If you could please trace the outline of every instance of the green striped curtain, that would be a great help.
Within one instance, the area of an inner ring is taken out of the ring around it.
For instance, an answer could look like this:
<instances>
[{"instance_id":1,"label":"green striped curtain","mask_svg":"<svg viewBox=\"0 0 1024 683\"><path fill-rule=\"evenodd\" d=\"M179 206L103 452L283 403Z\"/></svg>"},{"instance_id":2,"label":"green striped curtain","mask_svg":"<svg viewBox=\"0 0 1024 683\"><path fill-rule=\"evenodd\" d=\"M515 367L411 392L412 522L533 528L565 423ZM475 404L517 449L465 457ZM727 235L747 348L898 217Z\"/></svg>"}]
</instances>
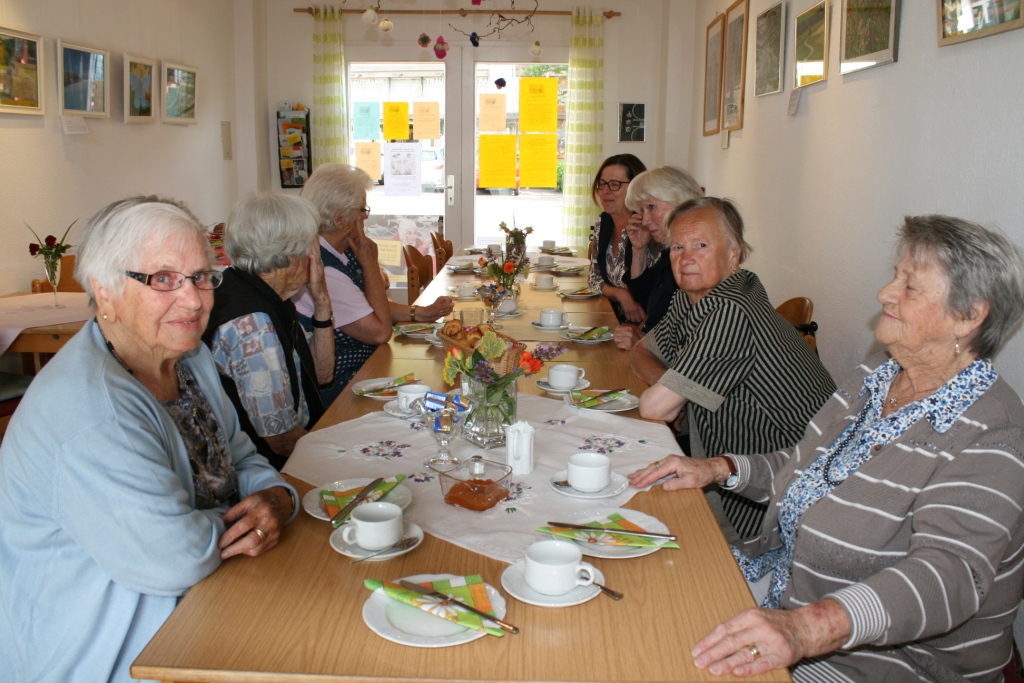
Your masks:
<instances>
[{"instance_id":1,"label":"green striped curtain","mask_svg":"<svg viewBox=\"0 0 1024 683\"><path fill-rule=\"evenodd\" d=\"M586 247L598 211L592 202L591 189L594 175L603 158L603 26L604 18L600 11L577 6L573 11L569 63L569 87L566 134L566 150L563 203L564 211L564 235L571 246Z\"/></svg>"},{"instance_id":2,"label":"green striped curtain","mask_svg":"<svg viewBox=\"0 0 1024 683\"><path fill-rule=\"evenodd\" d=\"M314 49L313 100L311 124L313 167L329 163L349 163L348 117L346 100L347 78L343 42L342 12L325 6L315 10L313 36Z\"/></svg>"}]
</instances>

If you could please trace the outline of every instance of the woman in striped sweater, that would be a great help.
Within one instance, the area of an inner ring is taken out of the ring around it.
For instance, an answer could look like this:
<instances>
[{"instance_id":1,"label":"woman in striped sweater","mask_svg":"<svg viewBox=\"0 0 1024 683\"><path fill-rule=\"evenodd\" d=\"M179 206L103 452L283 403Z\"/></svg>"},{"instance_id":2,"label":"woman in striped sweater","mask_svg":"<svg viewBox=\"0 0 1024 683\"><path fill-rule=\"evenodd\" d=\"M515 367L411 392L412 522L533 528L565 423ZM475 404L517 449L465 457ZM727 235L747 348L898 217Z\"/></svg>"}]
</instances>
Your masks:
<instances>
[{"instance_id":1,"label":"woman in striped sweater","mask_svg":"<svg viewBox=\"0 0 1024 683\"><path fill-rule=\"evenodd\" d=\"M1000 681L1011 651L1012 625L1024 588L1024 407L1019 396L997 375L990 359L1024 315L1024 259L1020 250L1000 235L973 224L942 216L907 217L900 233L899 260L893 280L877 295L883 310L874 334L892 357L868 359L812 420L806 438L793 448L763 455L727 456L698 461L672 457L631 475L633 485L642 486L675 472L666 489L700 486L713 482L770 506L760 535L733 549L744 575L763 596L762 609L746 610L718 627L692 647L696 665L717 673L745 675L791 666L795 681Z\"/></svg>"}]
</instances>

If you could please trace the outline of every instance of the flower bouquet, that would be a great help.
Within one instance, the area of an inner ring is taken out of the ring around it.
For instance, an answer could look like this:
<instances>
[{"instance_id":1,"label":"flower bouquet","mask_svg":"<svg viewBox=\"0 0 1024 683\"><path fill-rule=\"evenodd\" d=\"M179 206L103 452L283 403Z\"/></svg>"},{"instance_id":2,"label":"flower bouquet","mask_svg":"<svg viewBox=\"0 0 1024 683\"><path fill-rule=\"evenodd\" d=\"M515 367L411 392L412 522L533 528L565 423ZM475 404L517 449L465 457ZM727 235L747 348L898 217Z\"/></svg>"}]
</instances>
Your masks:
<instances>
[{"instance_id":1,"label":"flower bouquet","mask_svg":"<svg viewBox=\"0 0 1024 683\"><path fill-rule=\"evenodd\" d=\"M59 241L54 235L49 235L43 241L27 223L25 224L40 243L29 243L29 251L31 256L43 256L44 269L47 282L51 285L54 297L54 308L61 308L57 296L57 287L60 275L59 270L61 258L74 245L66 244L65 240L71 228L77 222L76 218L68 227Z\"/></svg>"},{"instance_id":2,"label":"flower bouquet","mask_svg":"<svg viewBox=\"0 0 1024 683\"><path fill-rule=\"evenodd\" d=\"M503 221L499 226L506 236L505 257L490 255L486 258L481 257L478 262L493 283L485 285L477 290L482 300L490 308L492 324L494 314L502 304L511 297L518 302L520 290L519 280L527 278L530 271L530 263L526 255L526 236L534 231L531 226L521 230L514 227L510 230Z\"/></svg>"}]
</instances>

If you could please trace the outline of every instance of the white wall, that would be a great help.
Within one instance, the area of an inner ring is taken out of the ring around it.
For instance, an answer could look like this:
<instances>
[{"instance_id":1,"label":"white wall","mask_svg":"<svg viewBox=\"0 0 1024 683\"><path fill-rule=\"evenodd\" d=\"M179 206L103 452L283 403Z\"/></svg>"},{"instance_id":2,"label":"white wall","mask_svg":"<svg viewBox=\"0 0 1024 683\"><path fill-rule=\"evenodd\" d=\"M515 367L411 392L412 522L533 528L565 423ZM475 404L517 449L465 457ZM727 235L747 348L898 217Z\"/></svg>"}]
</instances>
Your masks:
<instances>
[{"instance_id":1,"label":"white wall","mask_svg":"<svg viewBox=\"0 0 1024 683\"><path fill-rule=\"evenodd\" d=\"M25 222L42 234L58 233L77 217L80 225L106 203L132 194L155 193L185 200L206 225L225 220L237 194L235 163L222 160L221 122L234 120L235 98L233 3L217 0L0 0L0 26L38 34L44 38L45 116L0 115L0 157L3 161L0 204L0 292L27 291L32 279L41 277L42 263L28 255L27 246L32 239ZM123 52L199 67L197 126L183 126L162 124L130 125L123 123ZM60 123L57 94L56 39L110 51L110 119L88 119L89 135L64 136ZM74 243L77 225L68 239Z\"/></svg>"},{"instance_id":2,"label":"white wall","mask_svg":"<svg viewBox=\"0 0 1024 683\"><path fill-rule=\"evenodd\" d=\"M1024 244L1024 209L1021 190L1024 167L1024 136L1020 135L1024 96L1019 70L1024 56L1024 29L941 48L937 44L935 1L903 1L898 62L845 76L839 75L839 15L832 16L828 81L804 87L797 115L786 116L792 82L794 16L814 4L812 0L788 0L785 91L781 94L754 98L753 34L749 35L744 128L733 132L729 149L721 149L719 136L701 136L702 75L692 84L691 169L710 194L735 198L746 221L755 251L747 266L760 275L774 304L793 296L810 296L814 301L821 357L834 375L843 376L873 347L873 328L880 310L874 295L892 277L894 233L904 214L943 213L1002 228L1017 244ZM997 367L1017 390L1024 393L1024 334L1017 333L996 360ZM694 62L698 75L703 73L705 27L731 3L726 0L699 0L695 22ZM751 18L773 4L775 0L750 0Z\"/></svg>"}]
</instances>

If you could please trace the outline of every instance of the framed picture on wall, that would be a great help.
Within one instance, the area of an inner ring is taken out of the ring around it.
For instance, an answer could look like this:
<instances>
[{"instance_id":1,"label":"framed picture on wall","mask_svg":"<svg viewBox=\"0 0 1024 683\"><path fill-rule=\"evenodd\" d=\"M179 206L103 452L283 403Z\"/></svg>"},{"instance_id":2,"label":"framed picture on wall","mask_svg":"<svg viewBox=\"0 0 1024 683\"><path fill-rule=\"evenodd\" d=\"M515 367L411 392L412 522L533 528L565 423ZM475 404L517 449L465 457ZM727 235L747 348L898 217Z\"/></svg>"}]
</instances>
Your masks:
<instances>
[{"instance_id":1,"label":"framed picture on wall","mask_svg":"<svg viewBox=\"0 0 1024 683\"><path fill-rule=\"evenodd\" d=\"M986 0L982 2L975 0L936 0L938 9L939 46L948 45L996 34L1024 26L1022 15L1022 0Z\"/></svg>"},{"instance_id":2,"label":"framed picture on wall","mask_svg":"<svg viewBox=\"0 0 1024 683\"><path fill-rule=\"evenodd\" d=\"M187 125L197 123L197 91L198 69L194 67L166 62L162 63L161 74L161 88L163 95L163 123L169 123Z\"/></svg>"},{"instance_id":3,"label":"framed picture on wall","mask_svg":"<svg viewBox=\"0 0 1024 683\"><path fill-rule=\"evenodd\" d=\"M645 141L645 103L619 103L619 113L618 142Z\"/></svg>"},{"instance_id":4,"label":"framed picture on wall","mask_svg":"<svg viewBox=\"0 0 1024 683\"><path fill-rule=\"evenodd\" d=\"M157 63L153 60L124 53L124 123L151 123L155 121L156 115L156 101L155 96L158 77Z\"/></svg>"},{"instance_id":5,"label":"framed picture on wall","mask_svg":"<svg viewBox=\"0 0 1024 683\"><path fill-rule=\"evenodd\" d=\"M843 0L840 55L841 60L840 73L845 74L872 67L897 61L897 50L899 26L899 0Z\"/></svg>"},{"instance_id":6,"label":"framed picture on wall","mask_svg":"<svg viewBox=\"0 0 1024 683\"><path fill-rule=\"evenodd\" d=\"M800 88L820 81L827 80L828 70L829 34L829 2L823 0L797 16L794 34L794 88Z\"/></svg>"},{"instance_id":7,"label":"framed picture on wall","mask_svg":"<svg viewBox=\"0 0 1024 683\"><path fill-rule=\"evenodd\" d=\"M62 115L104 118L109 117L109 52L67 43L58 39L57 44L58 66L58 97Z\"/></svg>"},{"instance_id":8,"label":"framed picture on wall","mask_svg":"<svg viewBox=\"0 0 1024 683\"><path fill-rule=\"evenodd\" d=\"M722 130L736 130L742 128L743 122L744 94L745 88L748 0L736 0L725 12L725 29L722 86Z\"/></svg>"},{"instance_id":9,"label":"framed picture on wall","mask_svg":"<svg viewBox=\"0 0 1024 683\"><path fill-rule=\"evenodd\" d=\"M703 109L703 136L715 135L720 132L720 114L723 40L725 15L718 15L708 26L706 31L705 74Z\"/></svg>"},{"instance_id":10,"label":"framed picture on wall","mask_svg":"<svg viewBox=\"0 0 1024 683\"><path fill-rule=\"evenodd\" d=\"M43 101L43 78L44 70L42 40L40 36L0 27L0 113L31 114L40 115L44 114Z\"/></svg>"},{"instance_id":11,"label":"framed picture on wall","mask_svg":"<svg viewBox=\"0 0 1024 683\"><path fill-rule=\"evenodd\" d=\"M755 96L767 95L781 92L783 88L784 45L786 8L784 2L779 2L757 16L756 22L755 61Z\"/></svg>"}]
</instances>

